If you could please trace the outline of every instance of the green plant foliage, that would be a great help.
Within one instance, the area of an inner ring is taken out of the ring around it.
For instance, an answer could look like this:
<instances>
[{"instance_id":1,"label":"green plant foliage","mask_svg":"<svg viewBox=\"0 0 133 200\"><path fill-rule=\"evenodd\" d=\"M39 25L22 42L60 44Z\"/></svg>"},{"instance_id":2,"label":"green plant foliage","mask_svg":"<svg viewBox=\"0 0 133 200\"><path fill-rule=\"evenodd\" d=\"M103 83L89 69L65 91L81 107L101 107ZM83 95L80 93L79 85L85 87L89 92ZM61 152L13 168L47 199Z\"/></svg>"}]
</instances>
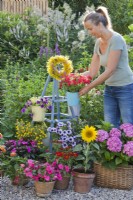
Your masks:
<instances>
[{"instance_id":1,"label":"green plant foliage","mask_svg":"<svg viewBox=\"0 0 133 200\"><path fill-rule=\"evenodd\" d=\"M103 86L99 86L97 89L93 89L86 95L82 97L81 98L81 119L86 119L86 120L89 126L90 125L94 125L99 124L102 120L103 122L103 116L104 118L103 113Z\"/></svg>"}]
</instances>

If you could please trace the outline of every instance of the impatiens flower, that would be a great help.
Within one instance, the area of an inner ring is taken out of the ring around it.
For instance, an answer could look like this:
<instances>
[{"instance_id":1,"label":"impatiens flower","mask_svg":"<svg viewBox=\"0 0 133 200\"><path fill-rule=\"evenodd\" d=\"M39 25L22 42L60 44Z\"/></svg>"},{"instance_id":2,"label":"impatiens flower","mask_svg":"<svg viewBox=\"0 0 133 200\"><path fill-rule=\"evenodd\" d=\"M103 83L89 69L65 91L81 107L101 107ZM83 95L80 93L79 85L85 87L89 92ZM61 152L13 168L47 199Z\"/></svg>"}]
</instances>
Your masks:
<instances>
[{"instance_id":1,"label":"impatiens flower","mask_svg":"<svg viewBox=\"0 0 133 200\"><path fill-rule=\"evenodd\" d=\"M129 157L133 157L133 141L128 141L125 145L124 143L124 147L123 152L129 156Z\"/></svg>"},{"instance_id":2,"label":"impatiens flower","mask_svg":"<svg viewBox=\"0 0 133 200\"><path fill-rule=\"evenodd\" d=\"M98 134L96 140L97 141L102 142L107 139L108 139L109 135L107 131L102 130L98 130Z\"/></svg>"},{"instance_id":3,"label":"impatiens flower","mask_svg":"<svg viewBox=\"0 0 133 200\"><path fill-rule=\"evenodd\" d=\"M58 168L60 169L64 169L64 168L63 164L58 164Z\"/></svg>"},{"instance_id":4,"label":"impatiens flower","mask_svg":"<svg viewBox=\"0 0 133 200\"><path fill-rule=\"evenodd\" d=\"M117 137L110 137L109 139L108 137L107 144L107 148L112 152L120 152L122 148L122 141Z\"/></svg>"}]
</instances>

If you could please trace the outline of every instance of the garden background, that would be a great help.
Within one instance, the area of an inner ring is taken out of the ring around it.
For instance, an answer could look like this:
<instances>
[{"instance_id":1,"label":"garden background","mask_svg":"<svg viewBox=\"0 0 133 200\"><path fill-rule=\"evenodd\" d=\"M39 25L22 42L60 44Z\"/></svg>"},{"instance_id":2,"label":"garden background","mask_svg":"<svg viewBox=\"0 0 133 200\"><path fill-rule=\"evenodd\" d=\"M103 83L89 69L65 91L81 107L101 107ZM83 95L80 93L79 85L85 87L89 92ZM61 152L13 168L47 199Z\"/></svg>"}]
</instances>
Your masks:
<instances>
[{"instance_id":1,"label":"garden background","mask_svg":"<svg viewBox=\"0 0 133 200\"><path fill-rule=\"evenodd\" d=\"M72 60L75 71L81 72L87 69L91 60L92 52L93 54L94 39L90 37L86 31L85 31L82 23L84 15L89 8L89 10L99 5L103 5L107 7L111 16L114 30L122 34L125 38L127 42L129 53L129 59L131 68L133 69L133 4L132 0L85 0L79 1L81 0L65 1L59 0L53 1L49 0L49 6L47 15L43 15L39 9L35 8L33 10L27 9L23 15L13 14L0 11L0 67L1 65L0 74L1 77L0 92L1 97L0 102L0 119L1 132L2 134L11 138L15 136L15 124L17 119L24 119L28 121L31 121L30 115L21 113L21 110L27 100L33 96L40 96L42 92L48 75L46 67L46 63L50 56L59 54L67 56ZM103 92L104 84L94 89L86 95L81 98L81 118L86 120L89 125L95 125L100 123L103 119ZM52 91L52 82L47 90L47 95L51 95ZM67 108L65 104L62 109L67 113ZM63 91L59 92L64 95Z\"/></svg>"}]
</instances>

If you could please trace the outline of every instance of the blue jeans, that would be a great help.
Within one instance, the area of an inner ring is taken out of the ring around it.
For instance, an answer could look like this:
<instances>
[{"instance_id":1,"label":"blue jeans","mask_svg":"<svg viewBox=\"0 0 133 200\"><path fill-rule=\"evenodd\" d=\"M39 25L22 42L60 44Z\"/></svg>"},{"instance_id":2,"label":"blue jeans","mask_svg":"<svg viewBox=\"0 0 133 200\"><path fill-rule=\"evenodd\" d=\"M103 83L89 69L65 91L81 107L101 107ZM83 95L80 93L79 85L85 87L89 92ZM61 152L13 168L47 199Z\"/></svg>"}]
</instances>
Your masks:
<instances>
[{"instance_id":1,"label":"blue jeans","mask_svg":"<svg viewBox=\"0 0 133 200\"><path fill-rule=\"evenodd\" d=\"M133 125L133 83L128 85L122 86L105 86L104 95L104 120L114 125L114 127L119 127L122 120L122 123L132 123Z\"/></svg>"}]
</instances>

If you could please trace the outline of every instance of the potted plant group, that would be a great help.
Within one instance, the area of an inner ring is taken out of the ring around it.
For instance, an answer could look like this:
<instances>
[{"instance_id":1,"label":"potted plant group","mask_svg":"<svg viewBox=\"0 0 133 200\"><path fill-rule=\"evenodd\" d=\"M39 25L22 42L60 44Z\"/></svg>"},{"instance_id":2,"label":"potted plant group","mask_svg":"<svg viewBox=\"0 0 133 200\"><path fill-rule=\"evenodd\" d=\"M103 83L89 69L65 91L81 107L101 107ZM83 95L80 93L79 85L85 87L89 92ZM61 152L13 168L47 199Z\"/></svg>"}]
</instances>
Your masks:
<instances>
[{"instance_id":1,"label":"potted plant group","mask_svg":"<svg viewBox=\"0 0 133 200\"><path fill-rule=\"evenodd\" d=\"M43 139L47 137L46 133L47 129L47 127L45 123L46 122L42 122L34 124L30 122L22 120L22 119L18 120L17 119L16 126L16 138L20 140L23 138L26 141L32 140L38 144L36 145L40 148L42 148L44 146L43 143Z\"/></svg>"},{"instance_id":2,"label":"potted plant group","mask_svg":"<svg viewBox=\"0 0 133 200\"><path fill-rule=\"evenodd\" d=\"M69 110L69 113L76 115L74 116L79 116L80 112L80 102L79 95L78 93L81 88L86 84L89 84L90 83L92 78L89 76L85 76L81 74L77 73L72 73L70 74L65 76L61 79L60 84L60 89L64 89L66 93L67 102L69 107L68 106ZM74 113L71 113L72 112Z\"/></svg>"},{"instance_id":3,"label":"potted plant group","mask_svg":"<svg viewBox=\"0 0 133 200\"><path fill-rule=\"evenodd\" d=\"M32 120L36 122L44 121L45 114L47 111L51 111L52 107L51 108L51 103L50 98L46 97L33 97L31 98L26 102L24 106L21 110L22 114L23 113L27 112L26 113L30 111L32 119L34 119Z\"/></svg>"},{"instance_id":4,"label":"potted plant group","mask_svg":"<svg viewBox=\"0 0 133 200\"><path fill-rule=\"evenodd\" d=\"M60 170L61 167L59 166L58 165L56 161L50 162L41 162L29 159L24 167L23 165L22 167L24 172L26 176L27 177L32 178L30 179L34 180L35 188L37 196L41 197L45 197L50 195L54 187L55 181L57 180L61 180L62 178Z\"/></svg>"},{"instance_id":5,"label":"potted plant group","mask_svg":"<svg viewBox=\"0 0 133 200\"><path fill-rule=\"evenodd\" d=\"M27 159L19 156L17 156L15 152L11 152L9 156L8 154L7 156L6 151L3 156L3 160L1 157L2 160L1 164L1 168L4 173L4 175L8 177L11 181L13 185L24 185L28 183L28 180L23 172L22 167L21 169L21 165L24 165L26 163Z\"/></svg>"},{"instance_id":6,"label":"potted plant group","mask_svg":"<svg viewBox=\"0 0 133 200\"><path fill-rule=\"evenodd\" d=\"M55 153L55 158L57 162L59 167L60 167L61 175L62 173L62 180L56 181L54 188L60 190L64 190L68 188L71 176L71 171L73 166L75 162L76 156L77 158L77 153L73 152L71 147L65 147L67 148L60 147Z\"/></svg>"},{"instance_id":7,"label":"potted plant group","mask_svg":"<svg viewBox=\"0 0 133 200\"><path fill-rule=\"evenodd\" d=\"M72 172L73 176L74 191L80 193L86 193L90 191L93 183L94 177L95 179L95 174L92 167L92 164L95 159L94 155L91 149L91 146L96 139L97 135L97 131L96 131L95 127L86 125L81 131L80 136L81 136L81 140L79 142L73 149L74 152L77 152L78 155L76 159L77 163L73 168Z\"/></svg>"},{"instance_id":8,"label":"potted plant group","mask_svg":"<svg viewBox=\"0 0 133 200\"><path fill-rule=\"evenodd\" d=\"M96 177L95 181L96 185L100 186L101 187L105 187L121 189L131 189L133 186L133 125L128 123L121 124L119 128L115 128L111 126L112 125L106 122L102 122L104 123L98 127L98 135L96 141L93 146L94 153L96 157L96 161L94 164L94 170L96 173Z\"/></svg>"}]
</instances>

